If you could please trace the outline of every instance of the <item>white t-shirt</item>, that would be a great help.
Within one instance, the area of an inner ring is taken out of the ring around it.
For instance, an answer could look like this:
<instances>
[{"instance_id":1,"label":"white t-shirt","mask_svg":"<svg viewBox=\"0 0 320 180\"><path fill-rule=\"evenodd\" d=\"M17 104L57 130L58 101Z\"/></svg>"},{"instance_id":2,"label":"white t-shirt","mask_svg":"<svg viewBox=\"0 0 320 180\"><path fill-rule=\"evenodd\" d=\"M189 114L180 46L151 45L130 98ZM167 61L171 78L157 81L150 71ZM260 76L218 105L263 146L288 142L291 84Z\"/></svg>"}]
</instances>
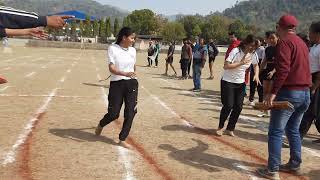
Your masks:
<instances>
[{"instance_id":1,"label":"white t-shirt","mask_svg":"<svg viewBox=\"0 0 320 180\"><path fill-rule=\"evenodd\" d=\"M251 64L244 64L246 65L242 65L234 69L228 69L224 70L222 77L222 80L232 83L234 83L241 84L245 82L245 74L246 70L250 67ZM226 61L232 63L240 62L244 56L245 55L243 51L242 51L238 48L234 48L230 53ZM258 56L255 52L251 54L248 54L246 58L250 58L252 64L258 64L259 62Z\"/></svg>"},{"instance_id":2,"label":"white t-shirt","mask_svg":"<svg viewBox=\"0 0 320 180\"><path fill-rule=\"evenodd\" d=\"M108 64L114 64L117 69L118 70L124 72L134 72L134 68L136 61L136 49L132 47L130 47L127 49L123 48L120 46L116 44L112 44L108 49L108 56L107 54L108 60ZM127 80L131 79L131 78L123 76L115 75L111 73L111 81Z\"/></svg>"},{"instance_id":3,"label":"white t-shirt","mask_svg":"<svg viewBox=\"0 0 320 180\"><path fill-rule=\"evenodd\" d=\"M310 63L311 73L319 72L320 70L320 44L318 44L311 47L309 55Z\"/></svg>"},{"instance_id":4,"label":"white t-shirt","mask_svg":"<svg viewBox=\"0 0 320 180\"><path fill-rule=\"evenodd\" d=\"M257 54L259 59L263 60L265 56L265 47L264 46L260 46L256 51Z\"/></svg>"}]
</instances>

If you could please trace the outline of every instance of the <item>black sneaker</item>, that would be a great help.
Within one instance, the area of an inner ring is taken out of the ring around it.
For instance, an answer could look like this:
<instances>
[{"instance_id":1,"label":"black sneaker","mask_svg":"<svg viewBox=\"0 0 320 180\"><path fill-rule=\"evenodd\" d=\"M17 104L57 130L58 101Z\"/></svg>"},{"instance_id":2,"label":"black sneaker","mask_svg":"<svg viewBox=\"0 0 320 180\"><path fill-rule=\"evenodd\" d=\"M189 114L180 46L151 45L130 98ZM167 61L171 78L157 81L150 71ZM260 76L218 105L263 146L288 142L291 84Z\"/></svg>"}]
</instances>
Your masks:
<instances>
[{"instance_id":1,"label":"black sneaker","mask_svg":"<svg viewBox=\"0 0 320 180\"><path fill-rule=\"evenodd\" d=\"M270 171L266 168L258 168L256 172L261 176L268 179L273 180L280 180L280 177L278 172L272 172Z\"/></svg>"},{"instance_id":2,"label":"black sneaker","mask_svg":"<svg viewBox=\"0 0 320 180\"><path fill-rule=\"evenodd\" d=\"M302 174L300 167L292 167L288 162L287 164L281 165L280 164L279 170L282 172L284 172L296 175L297 176L301 176Z\"/></svg>"}]
</instances>

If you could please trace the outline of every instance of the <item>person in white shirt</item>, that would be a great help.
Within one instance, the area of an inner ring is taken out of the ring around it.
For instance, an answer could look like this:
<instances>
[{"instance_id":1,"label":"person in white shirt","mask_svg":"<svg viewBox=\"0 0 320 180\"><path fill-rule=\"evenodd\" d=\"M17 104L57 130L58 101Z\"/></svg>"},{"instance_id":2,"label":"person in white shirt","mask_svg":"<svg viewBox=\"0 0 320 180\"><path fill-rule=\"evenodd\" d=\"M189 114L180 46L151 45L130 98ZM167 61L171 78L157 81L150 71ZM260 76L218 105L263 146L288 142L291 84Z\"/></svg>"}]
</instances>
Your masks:
<instances>
[{"instance_id":1,"label":"person in white shirt","mask_svg":"<svg viewBox=\"0 0 320 180\"><path fill-rule=\"evenodd\" d=\"M127 148L131 147L125 141L129 134L135 115L137 111L138 83L136 76L136 49L132 46L135 41L135 34L131 28L125 27L120 30L118 35L116 43L111 45L108 49L108 58L109 70L111 74L111 79L108 99L109 101L108 108L108 112L102 119L98 125L95 131L96 135L100 135L104 127L118 118L123 102L125 103L124 118L123 126L119 136L120 141L119 144Z\"/></svg>"},{"instance_id":2,"label":"person in white shirt","mask_svg":"<svg viewBox=\"0 0 320 180\"><path fill-rule=\"evenodd\" d=\"M223 134L223 130L225 122L230 115L228 126L225 132L225 134L232 136L236 136L234 134L235 127L242 110L245 93L243 90L245 85L245 74L247 69L253 64L255 70L254 79L260 85L259 74L259 65L258 67L259 60L255 52L255 44L256 38L252 35L248 35L241 43L238 48L234 48L229 55L225 62L223 75L221 81L221 100L223 105L220 116L220 120L218 129L216 131L216 135L220 136Z\"/></svg>"},{"instance_id":3,"label":"person in white shirt","mask_svg":"<svg viewBox=\"0 0 320 180\"><path fill-rule=\"evenodd\" d=\"M301 139L306 135L310 128L314 120L317 129L320 134L320 103L320 50L320 22L316 22L311 25L309 31L309 36L310 40L314 45L310 48L309 57L310 62L310 66L312 77L311 98L311 103L308 110L307 111L304 115L302 121L300 125L300 133Z\"/></svg>"}]
</instances>

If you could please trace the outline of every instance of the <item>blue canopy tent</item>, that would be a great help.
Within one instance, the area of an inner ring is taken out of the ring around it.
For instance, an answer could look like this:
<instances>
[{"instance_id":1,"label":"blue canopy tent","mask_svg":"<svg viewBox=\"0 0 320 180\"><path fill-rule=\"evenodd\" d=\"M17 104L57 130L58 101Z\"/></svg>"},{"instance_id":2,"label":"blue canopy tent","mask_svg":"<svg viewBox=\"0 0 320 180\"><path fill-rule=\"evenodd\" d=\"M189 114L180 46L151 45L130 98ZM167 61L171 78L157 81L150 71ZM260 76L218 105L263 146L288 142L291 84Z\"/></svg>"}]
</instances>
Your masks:
<instances>
[{"instance_id":1,"label":"blue canopy tent","mask_svg":"<svg viewBox=\"0 0 320 180\"><path fill-rule=\"evenodd\" d=\"M75 17L74 19L77 21L82 21L86 20L87 15L83 12L75 10L71 10L73 11L66 11L53 14L50 15L70 15ZM96 17L92 16L90 16L90 20L93 21L97 19ZM66 21L69 23L72 22L72 19L70 19Z\"/></svg>"}]
</instances>

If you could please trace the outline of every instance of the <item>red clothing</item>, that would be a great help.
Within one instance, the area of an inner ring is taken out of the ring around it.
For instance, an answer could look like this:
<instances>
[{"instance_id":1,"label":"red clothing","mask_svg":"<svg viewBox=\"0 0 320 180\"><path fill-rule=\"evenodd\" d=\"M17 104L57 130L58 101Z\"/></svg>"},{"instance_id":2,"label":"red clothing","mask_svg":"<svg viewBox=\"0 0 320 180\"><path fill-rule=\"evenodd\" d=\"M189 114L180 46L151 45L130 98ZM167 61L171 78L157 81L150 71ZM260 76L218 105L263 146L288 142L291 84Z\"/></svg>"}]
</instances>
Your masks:
<instances>
[{"instance_id":1,"label":"red clothing","mask_svg":"<svg viewBox=\"0 0 320 180\"><path fill-rule=\"evenodd\" d=\"M240 45L241 41L237 40L236 40L232 42L229 46L225 56L225 61L227 59L229 55L232 50Z\"/></svg>"},{"instance_id":2,"label":"red clothing","mask_svg":"<svg viewBox=\"0 0 320 180\"><path fill-rule=\"evenodd\" d=\"M290 90L301 90L309 88L311 85L311 76L309 62L309 53L308 48L304 42L301 38L294 34L290 34L285 38L281 39L277 46L276 55L275 60L276 58L275 64L276 70L273 88L272 90L272 94L277 94L280 89L282 88Z\"/></svg>"}]
</instances>

